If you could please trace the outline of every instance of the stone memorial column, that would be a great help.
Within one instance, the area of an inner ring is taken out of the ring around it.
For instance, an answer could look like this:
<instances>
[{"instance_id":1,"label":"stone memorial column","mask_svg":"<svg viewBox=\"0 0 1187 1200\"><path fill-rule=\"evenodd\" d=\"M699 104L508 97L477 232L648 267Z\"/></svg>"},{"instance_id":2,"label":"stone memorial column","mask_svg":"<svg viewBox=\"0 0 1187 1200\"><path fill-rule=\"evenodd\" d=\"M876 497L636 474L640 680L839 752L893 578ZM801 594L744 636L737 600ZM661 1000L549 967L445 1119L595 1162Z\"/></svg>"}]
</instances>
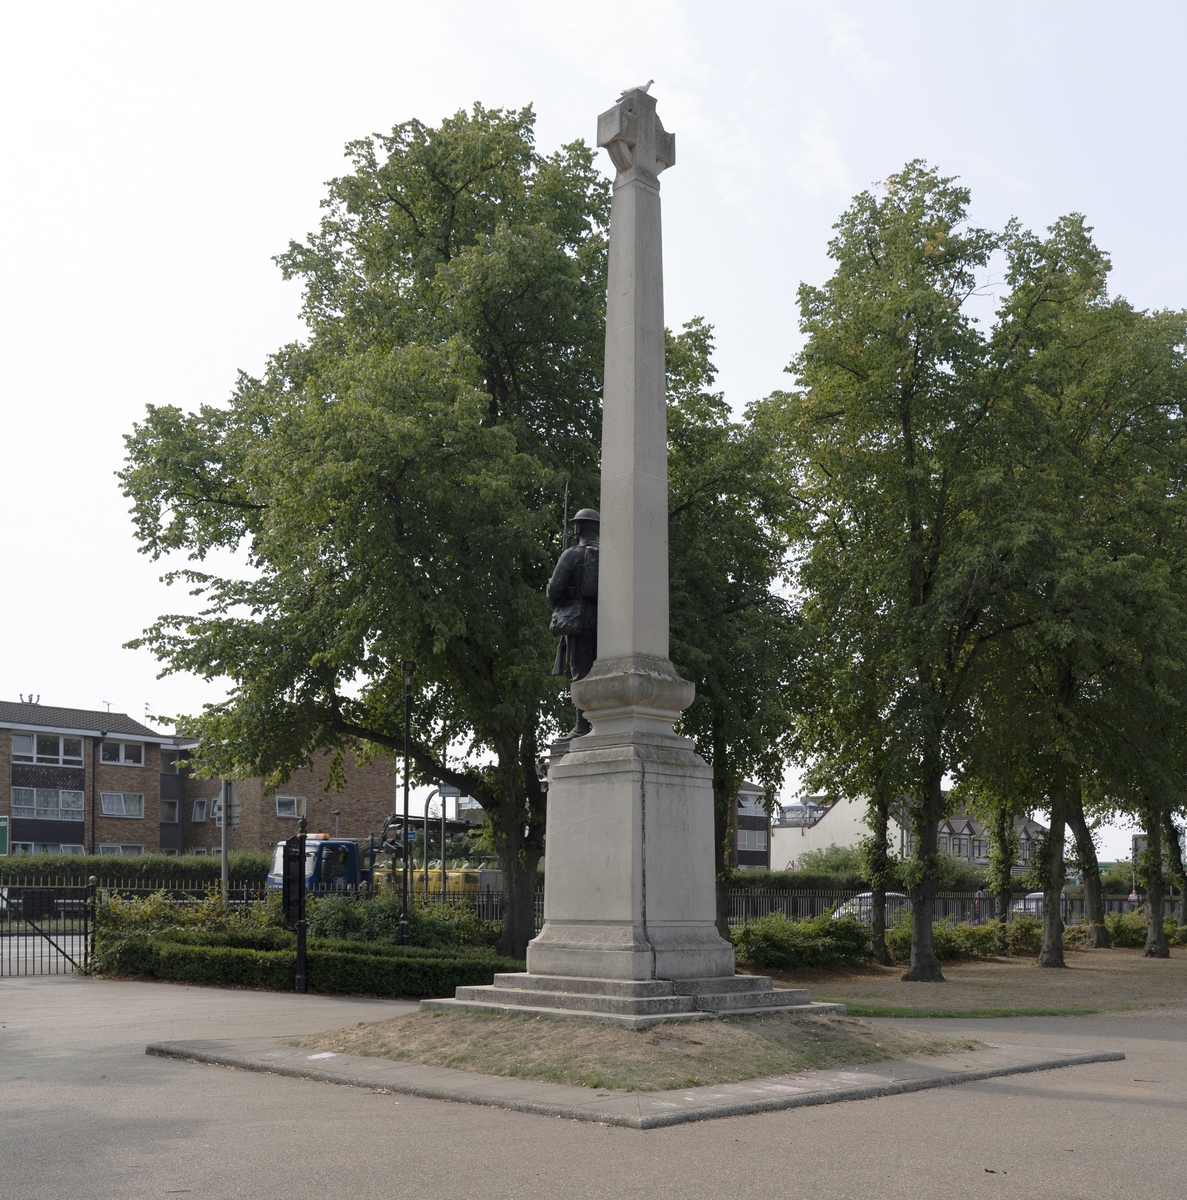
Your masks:
<instances>
[{"instance_id":1,"label":"stone memorial column","mask_svg":"<svg viewBox=\"0 0 1187 1200\"><path fill-rule=\"evenodd\" d=\"M711 772L690 741L673 733L673 724L694 698L694 688L670 663L664 326L659 174L675 162L674 136L663 130L654 99L642 89L631 89L598 120L598 139L617 167L611 210L603 420L598 658L588 676L573 684L573 700L587 715L593 729L550 764L544 928L528 947L529 974L627 980L710 978L734 974L734 950L716 931Z\"/></svg>"}]
</instances>

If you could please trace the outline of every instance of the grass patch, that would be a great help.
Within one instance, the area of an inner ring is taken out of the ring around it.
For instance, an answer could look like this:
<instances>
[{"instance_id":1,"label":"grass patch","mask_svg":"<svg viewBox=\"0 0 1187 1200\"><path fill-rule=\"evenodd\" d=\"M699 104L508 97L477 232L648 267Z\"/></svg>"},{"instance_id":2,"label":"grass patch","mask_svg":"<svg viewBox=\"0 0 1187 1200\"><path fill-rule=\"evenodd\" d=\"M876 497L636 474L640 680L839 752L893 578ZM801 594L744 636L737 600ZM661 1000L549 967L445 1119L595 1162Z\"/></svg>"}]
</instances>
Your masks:
<instances>
[{"instance_id":1,"label":"grass patch","mask_svg":"<svg viewBox=\"0 0 1187 1200\"><path fill-rule=\"evenodd\" d=\"M422 1011L384 1021L288 1040L287 1044L318 1051L330 1051L505 1076L617 1090L649 1091L727 1083L765 1076L979 1048L979 1042L910 1030L871 1026L850 1016L775 1014L656 1026L640 1031L582 1022L564 1022L526 1015Z\"/></svg>"},{"instance_id":2,"label":"grass patch","mask_svg":"<svg viewBox=\"0 0 1187 1200\"><path fill-rule=\"evenodd\" d=\"M1105 1011L1127 1011L1139 1008L1139 1005L1101 1006L1082 1005L985 1008L958 1008L897 1006L849 1004L848 1011L856 1017L921 1018L995 1018L1041 1016L1075 1016L1088 1015Z\"/></svg>"},{"instance_id":3,"label":"grass patch","mask_svg":"<svg viewBox=\"0 0 1187 1200\"><path fill-rule=\"evenodd\" d=\"M1079 949L1066 952L1067 969L1045 969L1028 960L1016 957L943 963L944 983L903 982L903 966L854 969L773 971L778 986L809 987L815 1000L845 1003L850 1014L869 1017L960 1017L1076 1016L1182 1005L1187 994L1187 952L1174 946L1169 959L1149 959L1139 949Z\"/></svg>"}]
</instances>

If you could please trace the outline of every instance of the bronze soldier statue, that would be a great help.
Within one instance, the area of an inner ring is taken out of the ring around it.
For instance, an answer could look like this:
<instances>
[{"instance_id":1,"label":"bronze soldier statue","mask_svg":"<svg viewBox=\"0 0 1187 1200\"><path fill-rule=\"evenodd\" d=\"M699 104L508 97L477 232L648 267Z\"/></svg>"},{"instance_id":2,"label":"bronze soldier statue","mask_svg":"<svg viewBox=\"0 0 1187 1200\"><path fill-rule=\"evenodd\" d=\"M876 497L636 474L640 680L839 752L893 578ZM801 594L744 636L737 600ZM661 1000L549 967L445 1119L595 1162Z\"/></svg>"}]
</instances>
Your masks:
<instances>
[{"instance_id":1,"label":"bronze soldier statue","mask_svg":"<svg viewBox=\"0 0 1187 1200\"><path fill-rule=\"evenodd\" d=\"M552 607L550 632L561 638L552 674L559 675L564 671L564 659L568 659L571 682L580 680L588 674L597 656L598 539L601 515L595 510L586 508L577 512L571 522L576 534L577 544L564 550L547 585L547 595ZM564 738L569 739L589 733L590 726L583 712L578 708L576 725Z\"/></svg>"}]
</instances>

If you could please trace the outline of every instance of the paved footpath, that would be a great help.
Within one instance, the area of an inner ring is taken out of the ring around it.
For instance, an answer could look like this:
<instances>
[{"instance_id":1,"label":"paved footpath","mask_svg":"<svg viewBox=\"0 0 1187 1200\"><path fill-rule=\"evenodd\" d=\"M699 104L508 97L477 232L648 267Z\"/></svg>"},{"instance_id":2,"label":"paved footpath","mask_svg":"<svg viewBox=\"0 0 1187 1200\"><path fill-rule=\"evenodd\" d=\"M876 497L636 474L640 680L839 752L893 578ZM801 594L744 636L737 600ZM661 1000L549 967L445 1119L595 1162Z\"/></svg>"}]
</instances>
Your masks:
<instances>
[{"instance_id":1,"label":"paved footpath","mask_svg":"<svg viewBox=\"0 0 1187 1200\"><path fill-rule=\"evenodd\" d=\"M541 1197L818 1198L1016 1197L1020 1198L1179 1197L1187 1170L1187 1010L1065 1018L900 1022L1039 1047L1124 1051L1127 1059L901 1095L641 1131L151 1057L143 1052L147 1041L286 1036L379 1019L412 1007L395 1003L50 976L0 980L0 1196L17 1200L118 1200L169 1195L224 1198L332 1196L504 1200Z\"/></svg>"}]
</instances>

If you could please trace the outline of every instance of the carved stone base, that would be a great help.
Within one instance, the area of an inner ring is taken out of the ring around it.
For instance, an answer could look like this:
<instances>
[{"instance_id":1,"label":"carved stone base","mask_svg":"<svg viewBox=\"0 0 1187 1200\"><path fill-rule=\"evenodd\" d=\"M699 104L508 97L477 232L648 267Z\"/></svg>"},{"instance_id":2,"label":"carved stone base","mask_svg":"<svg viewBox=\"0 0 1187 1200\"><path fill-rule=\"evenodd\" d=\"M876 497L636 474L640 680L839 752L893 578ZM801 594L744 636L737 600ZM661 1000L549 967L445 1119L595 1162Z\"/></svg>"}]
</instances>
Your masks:
<instances>
[{"instance_id":1,"label":"carved stone base","mask_svg":"<svg viewBox=\"0 0 1187 1200\"><path fill-rule=\"evenodd\" d=\"M552 759L549 775L544 928L528 946L528 971L539 975L628 980L671 980L733 977L734 949L716 930L711 772L687 739L669 735L601 736L596 732L570 742L567 754Z\"/></svg>"}]
</instances>

